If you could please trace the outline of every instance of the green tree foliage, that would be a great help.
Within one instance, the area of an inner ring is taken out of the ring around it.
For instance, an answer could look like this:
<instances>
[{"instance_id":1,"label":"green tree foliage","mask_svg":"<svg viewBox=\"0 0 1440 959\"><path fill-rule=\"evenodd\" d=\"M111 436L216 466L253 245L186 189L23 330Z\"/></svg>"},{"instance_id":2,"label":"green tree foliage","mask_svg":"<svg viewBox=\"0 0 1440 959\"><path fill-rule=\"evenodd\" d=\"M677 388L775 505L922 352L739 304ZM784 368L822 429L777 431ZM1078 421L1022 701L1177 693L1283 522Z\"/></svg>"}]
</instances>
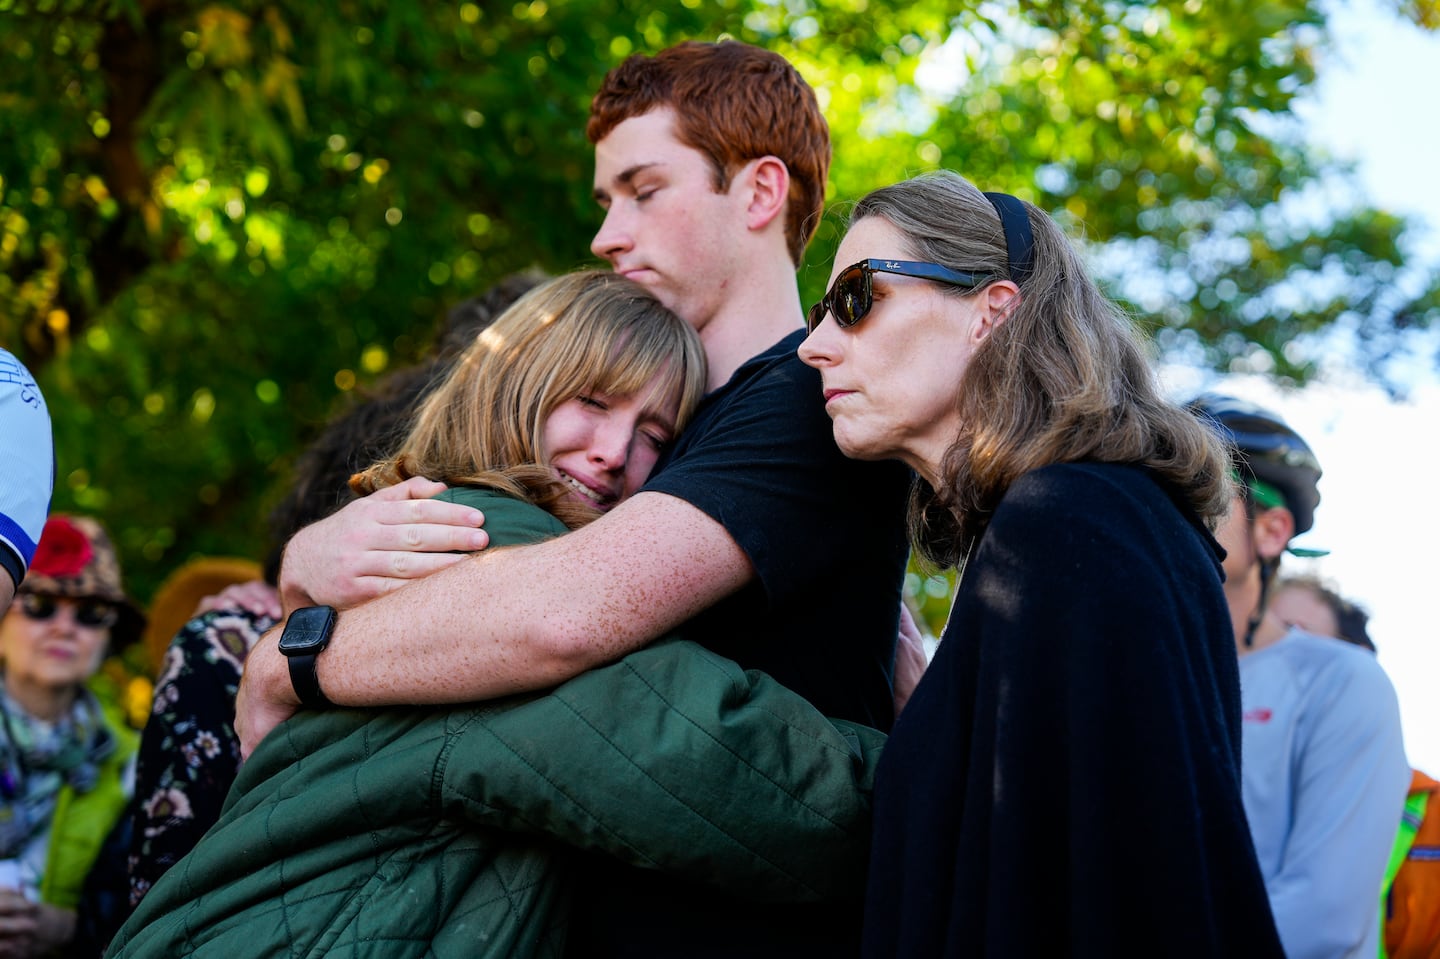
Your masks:
<instances>
[{"instance_id":1,"label":"green tree foliage","mask_svg":"<svg viewBox=\"0 0 1440 959\"><path fill-rule=\"evenodd\" d=\"M1440 305L1434 284L1400 295L1402 220L1354 202L1315 216L1305 198L1323 185L1331 196L1353 191L1345 171L1322 167L1299 147L1289 106L1311 81L1314 51L1326 41L1318 5L1302 0L1262 4L1077 0L963 5L926 0L689 0L660 6L629 0L409 3L362 0L189 2L182 0L0 0L0 339L36 369L54 412L60 466L55 507L100 514L116 533L142 599L167 571L195 553L260 554L264 521L298 449L358 388L422 354L444 309L505 274L534 264L555 271L584 263L598 216L589 197L590 152L582 131L590 94L604 72L632 51L651 51L684 38L733 36L788 55L817 88L836 140L830 196L839 206L875 185L941 166L1036 201L1093 242L1097 270L1156 332L1160 347L1303 379L1309 369L1296 337L1340 326L1371 342L1377 363L1402 327L1432 324ZM819 295L840 226L827 219L800 275L807 300ZM1420 24L1435 12L1429 1L1405 9Z\"/></svg>"}]
</instances>

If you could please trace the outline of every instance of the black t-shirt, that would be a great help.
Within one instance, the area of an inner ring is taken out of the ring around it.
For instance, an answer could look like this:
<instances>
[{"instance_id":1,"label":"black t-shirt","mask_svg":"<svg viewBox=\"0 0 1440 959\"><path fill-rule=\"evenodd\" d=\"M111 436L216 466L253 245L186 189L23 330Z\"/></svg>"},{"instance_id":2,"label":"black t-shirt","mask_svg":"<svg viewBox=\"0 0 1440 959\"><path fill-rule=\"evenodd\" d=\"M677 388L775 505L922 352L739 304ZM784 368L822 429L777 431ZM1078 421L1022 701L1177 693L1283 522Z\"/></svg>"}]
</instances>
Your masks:
<instances>
[{"instance_id":1,"label":"black t-shirt","mask_svg":"<svg viewBox=\"0 0 1440 959\"><path fill-rule=\"evenodd\" d=\"M726 385L709 396L645 489L681 498L719 522L748 556L756 572L755 582L683 626L684 635L751 668L762 669L812 702L825 714L888 730L894 718L890 681L905 557L904 508L910 473L898 462L866 463L845 458L835 446L823 401L819 374L797 358L798 331L743 365Z\"/></svg>"},{"instance_id":2,"label":"black t-shirt","mask_svg":"<svg viewBox=\"0 0 1440 959\"><path fill-rule=\"evenodd\" d=\"M719 522L750 559L757 576L747 587L684 625L682 634L751 668L764 670L830 715L888 729L893 719L891 677L905 559L904 507L911 472L896 462L865 463L845 458L834 444L818 374L795 356L802 334L798 331L743 365L725 386L711 393L645 489L682 498ZM855 952L858 944L859 901L836 906L762 905L596 857L588 857L569 939L570 956L837 955Z\"/></svg>"}]
</instances>

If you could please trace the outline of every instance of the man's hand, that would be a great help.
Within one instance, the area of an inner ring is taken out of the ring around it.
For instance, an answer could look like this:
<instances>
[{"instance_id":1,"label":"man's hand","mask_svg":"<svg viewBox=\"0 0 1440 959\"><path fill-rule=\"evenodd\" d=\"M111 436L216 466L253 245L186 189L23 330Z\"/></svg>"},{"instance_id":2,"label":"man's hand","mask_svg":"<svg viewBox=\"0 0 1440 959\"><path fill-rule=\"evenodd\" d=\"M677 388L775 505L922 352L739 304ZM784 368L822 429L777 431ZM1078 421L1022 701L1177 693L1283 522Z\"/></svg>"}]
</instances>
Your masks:
<instances>
[{"instance_id":1,"label":"man's hand","mask_svg":"<svg viewBox=\"0 0 1440 959\"><path fill-rule=\"evenodd\" d=\"M74 937L76 918L73 911L27 900L17 889L0 888L0 958L20 957L24 959L48 955L69 942Z\"/></svg>"},{"instance_id":2,"label":"man's hand","mask_svg":"<svg viewBox=\"0 0 1440 959\"><path fill-rule=\"evenodd\" d=\"M894 673L894 711L897 718L922 677L928 663L922 635L907 604L902 601Z\"/></svg>"},{"instance_id":3,"label":"man's hand","mask_svg":"<svg viewBox=\"0 0 1440 959\"><path fill-rule=\"evenodd\" d=\"M199 616L214 610L242 610L256 616L277 620L283 617L278 590L262 580L254 580L227 586L220 593L200 599L193 616Z\"/></svg>"},{"instance_id":4,"label":"man's hand","mask_svg":"<svg viewBox=\"0 0 1440 959\"><path fill-rule=\"evenodd\" d=\"M280 578L281 598L286 611L313 604L350 607L461 561L465 554L484 548L488 543L481 512L471 507L431 499L447 487L419 477L365 496L293 536L285 550Z\"/></svg>"},{"instance_id":5,"label":"man's hand","mask_svg":"<svg viewBox=\"0 0 1440 959\"><path fill-rule=\"evenodd\" d=\"M283 629L283 624L268 631L258 639L247 657L236 699L235 729L240 741L242 758L248 758L264 737L298 710L300 704L290 681L286 657L278 650L278 642Z\"/></svg>"}]
</instances>

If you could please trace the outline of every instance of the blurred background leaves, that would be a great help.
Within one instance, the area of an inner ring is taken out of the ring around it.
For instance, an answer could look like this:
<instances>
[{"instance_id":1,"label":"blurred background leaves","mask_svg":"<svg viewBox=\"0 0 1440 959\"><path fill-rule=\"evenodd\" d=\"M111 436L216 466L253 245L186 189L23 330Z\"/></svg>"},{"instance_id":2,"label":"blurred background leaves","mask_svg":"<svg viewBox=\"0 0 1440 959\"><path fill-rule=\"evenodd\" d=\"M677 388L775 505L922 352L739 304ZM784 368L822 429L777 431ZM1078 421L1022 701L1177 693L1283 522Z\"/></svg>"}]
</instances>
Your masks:
<instances>
[{"instance_id":1,"label":"blurred background leaves","mask_svg":"<svg viewBox=\"0 0 1440 959\"><path fill-rule=\"evenodd\" d=\"M631 52L651 52L680 39L734 37L786 54L817 89L836 141L827 217L800 273L804 301L819 297L848 201L880 184L941 166L1040 204L1088 244L1096 272L1172 357L1303 382L1328 331L1344 330L1360 348L1355 360L1384 383L1386 357L1440 316L1440 287L1432 274L1403 284L1405 221L1367 205L1349 171L1310 154L1290 107L1313 81L1315 58L1328 42L1322 8L1310 0L1133 3L1062 0L987 3L869 0L689 0L661 6L627 0L411 3L352 0L206 3L181 0L0 0L0 340L36 371L55 418L59 471L54 508L100 515L117 535L133 590L143 602L167 572L197 554L263 555L266 512L283 490L295 453L358 388L422 355L446 308L525 266L561 271L589 262L588 241L600 218L590 198L590 150L582 134L590 95L605 71ZM1395 9L1434 30L1437 6L1428 0ZM916 579L935 620L949 591Z\"/></svg>"}]
</instances>

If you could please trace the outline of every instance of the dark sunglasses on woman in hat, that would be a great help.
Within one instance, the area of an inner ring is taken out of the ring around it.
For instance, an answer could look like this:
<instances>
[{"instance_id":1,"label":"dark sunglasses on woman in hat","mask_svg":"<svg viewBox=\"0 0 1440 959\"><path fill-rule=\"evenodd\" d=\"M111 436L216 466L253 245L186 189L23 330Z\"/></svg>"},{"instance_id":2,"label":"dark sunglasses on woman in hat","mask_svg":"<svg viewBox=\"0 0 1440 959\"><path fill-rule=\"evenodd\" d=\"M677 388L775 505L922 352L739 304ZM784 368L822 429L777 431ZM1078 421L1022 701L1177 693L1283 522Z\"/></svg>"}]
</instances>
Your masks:
<instances>
[{"instance_id":1,"label":"dark sunglasses on woman in hat","mask_svg":"<svg viewBox=\"0 0 1440 959\"><path fill-rule=\"evenodd\" d=\"M72 599L25 592L16 598L16 606L25 617L34 621L47 621L57 615L61 602L73 603L74 609L73 616L76 623L87 628L102 629L114 626L119 617L119 610L115 604L92 598Z\"/></svg>"}]
</instances>

